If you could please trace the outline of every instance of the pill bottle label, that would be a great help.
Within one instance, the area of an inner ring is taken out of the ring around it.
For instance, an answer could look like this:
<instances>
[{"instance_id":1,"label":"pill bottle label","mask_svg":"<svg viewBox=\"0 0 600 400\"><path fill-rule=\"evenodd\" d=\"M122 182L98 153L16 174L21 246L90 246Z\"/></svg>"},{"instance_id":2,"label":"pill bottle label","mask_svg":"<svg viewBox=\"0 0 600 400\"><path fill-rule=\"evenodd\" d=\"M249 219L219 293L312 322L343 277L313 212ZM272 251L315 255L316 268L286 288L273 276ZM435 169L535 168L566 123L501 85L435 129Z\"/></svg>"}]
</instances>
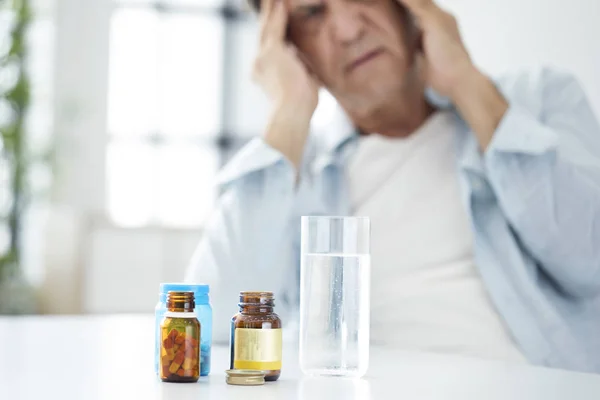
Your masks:
<instances>
[{"instance_id":1,"label":"pill bottle label","mask_svg":"<svg viewBox=\"0 0 600 400\"><path fill-rule=\"evenodd\" d=\"M282 329L259 329L235 328L234 353L234 369L265 370L280 370L282 362Z\"/></svg>"}]
</instances>

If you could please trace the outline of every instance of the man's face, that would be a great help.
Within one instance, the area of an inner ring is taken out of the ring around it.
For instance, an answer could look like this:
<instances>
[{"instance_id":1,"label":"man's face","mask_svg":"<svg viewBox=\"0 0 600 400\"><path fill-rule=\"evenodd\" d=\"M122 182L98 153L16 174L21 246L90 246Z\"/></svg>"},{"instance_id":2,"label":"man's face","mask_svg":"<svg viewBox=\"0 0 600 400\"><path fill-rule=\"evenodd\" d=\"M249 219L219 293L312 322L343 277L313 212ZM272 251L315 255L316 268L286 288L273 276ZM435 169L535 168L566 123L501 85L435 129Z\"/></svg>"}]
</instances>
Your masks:
<instances>
[{"instance_id":1,"label":"man's face","mask_svg":"<svg viewBox=\"0 0 600 400\"><path fill-rule=\"evenodd\" d=\"M370 108L379 106L387 100L392 92L402 90L412 84L416 77L414 58L417 34L410 18L396 0L285 0L288 6L289 12L288 32L290 41L294 43L313 72L342 104L354 108Z\"/></svg>"}]
</instances>

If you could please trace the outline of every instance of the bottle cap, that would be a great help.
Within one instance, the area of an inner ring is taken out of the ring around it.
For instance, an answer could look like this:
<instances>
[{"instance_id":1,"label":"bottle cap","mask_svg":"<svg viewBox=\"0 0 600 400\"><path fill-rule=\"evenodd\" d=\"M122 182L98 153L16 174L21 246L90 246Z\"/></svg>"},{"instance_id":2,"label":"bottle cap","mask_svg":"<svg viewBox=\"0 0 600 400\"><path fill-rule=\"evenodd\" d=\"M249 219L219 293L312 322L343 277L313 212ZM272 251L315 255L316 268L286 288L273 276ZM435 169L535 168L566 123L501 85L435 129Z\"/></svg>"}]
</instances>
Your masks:
<instances>
[{"instance_id":1,"label":"bottle cap","mask_svg":"<svg viewBox=\"0 0 600 400\"><path fill-rule=\"evenodd\" d=\"M245 386L256 385L262 385L265 383L265 379L266 371L254 370L244 370L240 369L236 370L226 370L226 383L232 385L241 385Z\"/></svg>"}]
</instances>

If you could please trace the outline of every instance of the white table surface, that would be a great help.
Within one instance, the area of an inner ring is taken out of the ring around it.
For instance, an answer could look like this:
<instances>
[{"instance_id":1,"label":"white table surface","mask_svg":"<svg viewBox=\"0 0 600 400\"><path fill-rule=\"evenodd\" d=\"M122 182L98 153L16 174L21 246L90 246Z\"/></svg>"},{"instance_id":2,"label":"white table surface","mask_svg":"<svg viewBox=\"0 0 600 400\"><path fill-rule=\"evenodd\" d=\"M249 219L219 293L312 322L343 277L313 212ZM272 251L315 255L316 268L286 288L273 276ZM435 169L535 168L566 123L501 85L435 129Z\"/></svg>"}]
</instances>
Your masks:
<instances>
[{"instance_id":1,"label":"white table surface","mask_svg":"<svg viewBox=\"0 0 600 400\"><path fill-rule=\"evenodd\" d=\"M600 375L585 374L458 357L372 348L370 368L366 377L358 380L335 378L310 378L302 376L297 363L297 353L293 345L285 346L282 375L279 381L258 387L243 387L226 385L223 371L228 367L228 350L225 345L213 347L211 376L202 379L196 384L161 383L153 372L154 321L152 316L106 316L102 317L0 317L0 399L15 400L27 399L94 400L142 399L146 400L261 399L359 400L380 399L423 400L428 399L471 400L517 399L538 400L568 399L579 400L600 400Z\"/></svg>"}]
</instances>

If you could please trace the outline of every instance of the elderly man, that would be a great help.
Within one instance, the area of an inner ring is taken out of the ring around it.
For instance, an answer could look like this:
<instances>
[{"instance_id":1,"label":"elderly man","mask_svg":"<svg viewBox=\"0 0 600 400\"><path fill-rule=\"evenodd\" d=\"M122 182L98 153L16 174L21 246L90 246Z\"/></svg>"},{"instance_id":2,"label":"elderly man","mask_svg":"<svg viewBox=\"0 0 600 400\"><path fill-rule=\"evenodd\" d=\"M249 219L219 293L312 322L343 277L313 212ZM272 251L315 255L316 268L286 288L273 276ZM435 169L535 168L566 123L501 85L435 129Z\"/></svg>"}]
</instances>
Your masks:
<instances>
[{"instance_id":1,"label":"elderly man","mask_svg":"<svg viewBox=\"0 0 600 400\"><path fill-rule=\"evenodd\" d=\"M235 309L237 290L269 289L277 293L279 311L291 319L298 302L299 222L302 215L368 215L372 222L372 269L371 342L399 348L453 353L585 371L600 371L600 129L582 89L571 75L545 70L492 80L474 65L462 41L454 17L429 0L265 0L253 2L261 17L260 46L253 76L273 101L270 120L263 135L250 143L220 172L221 197L190 265L187 280L212 283L217 328L227 329L226 316ZM339 116L325 132L310 132L310 121L318 102L318 90L325 87L339 103Z\"/></svg>"}]
</instances>

